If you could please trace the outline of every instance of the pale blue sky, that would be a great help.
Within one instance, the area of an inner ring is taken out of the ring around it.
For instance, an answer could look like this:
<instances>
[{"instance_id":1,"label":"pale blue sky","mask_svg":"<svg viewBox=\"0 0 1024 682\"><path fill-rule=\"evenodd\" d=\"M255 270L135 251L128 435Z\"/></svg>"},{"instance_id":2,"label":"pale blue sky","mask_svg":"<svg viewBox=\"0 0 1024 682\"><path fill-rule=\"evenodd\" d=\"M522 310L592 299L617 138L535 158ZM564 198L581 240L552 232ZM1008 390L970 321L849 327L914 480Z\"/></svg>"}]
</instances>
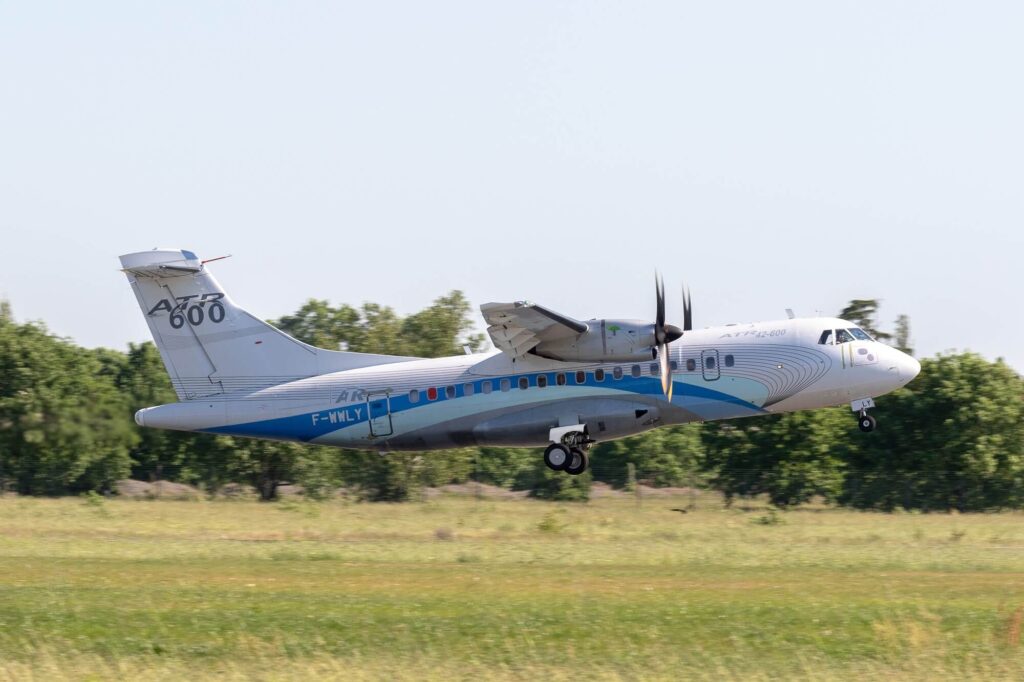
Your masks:
<instances>
[{"instance_id":1,"label":"pale blue sky","mask_svg":"<svg viewBox=\"0 0 1024 682\"><path fill-rule=\"evenodd\" d=\"M161 245L190 248L204 257L235 254L214 270L236 301L265 318L292 312L309 296L356 304L371 299L411 313L452 288L462 288L474 303L528 298L576 317L653 316L653 271L664 271L671 293L684 277L693 287L696 326L782 317L787 306L802 315L833 314L853 297L881 297L883 323L909 313L919 354L966 347L1024 368L1020 265L1024 250L1024 4L1008 2L604 3L322 3L300 2L53 3L0 1L0 230L4 236L0 294L10 299L19 319L41 319L82 344L117 347L149 337L116 256ZM678 320L682 308L674 295L668 312Z\"/></svg>"}]
</instances>

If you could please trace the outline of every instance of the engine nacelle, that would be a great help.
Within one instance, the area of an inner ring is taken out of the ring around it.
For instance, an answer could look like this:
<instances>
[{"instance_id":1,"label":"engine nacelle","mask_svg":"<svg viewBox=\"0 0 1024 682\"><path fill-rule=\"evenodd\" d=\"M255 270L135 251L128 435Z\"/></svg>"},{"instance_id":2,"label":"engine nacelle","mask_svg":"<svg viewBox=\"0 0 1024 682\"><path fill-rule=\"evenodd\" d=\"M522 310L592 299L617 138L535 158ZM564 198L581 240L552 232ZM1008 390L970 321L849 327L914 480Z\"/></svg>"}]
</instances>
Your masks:
<instances>
[{"instance_id":1,"label":"engine nacelle","mask_svg":"<svg viewBox=\"0 0 1024 682\"><path fill-rule=\"evenodd\" d=\"M654 325L640 320L628 320L600 319L587 321L587 330L574 337L541 342L530 351L542 357L561 361L584 362L635 362L650 360L656 356L656 343Z\"/></svg>"}]
</instances>

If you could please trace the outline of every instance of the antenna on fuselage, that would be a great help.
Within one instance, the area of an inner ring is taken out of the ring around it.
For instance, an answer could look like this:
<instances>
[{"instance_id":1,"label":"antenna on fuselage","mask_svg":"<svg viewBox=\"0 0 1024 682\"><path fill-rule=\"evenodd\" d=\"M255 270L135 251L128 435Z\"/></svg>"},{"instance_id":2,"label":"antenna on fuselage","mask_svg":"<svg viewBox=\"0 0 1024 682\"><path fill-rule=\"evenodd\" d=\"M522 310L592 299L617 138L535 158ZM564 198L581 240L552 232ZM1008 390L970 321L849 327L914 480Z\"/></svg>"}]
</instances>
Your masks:
<instances>
[{"instance_id":1,"label":"antenna on fuselage","mask_svg":"<svg viewBox=\"0 0 1024 682\"><path fill-rule=\"evenodd\" d=\"M795 314L792 308L785 308L786 311L788 319L795 319Z\"/></svg>"}]
</instances>

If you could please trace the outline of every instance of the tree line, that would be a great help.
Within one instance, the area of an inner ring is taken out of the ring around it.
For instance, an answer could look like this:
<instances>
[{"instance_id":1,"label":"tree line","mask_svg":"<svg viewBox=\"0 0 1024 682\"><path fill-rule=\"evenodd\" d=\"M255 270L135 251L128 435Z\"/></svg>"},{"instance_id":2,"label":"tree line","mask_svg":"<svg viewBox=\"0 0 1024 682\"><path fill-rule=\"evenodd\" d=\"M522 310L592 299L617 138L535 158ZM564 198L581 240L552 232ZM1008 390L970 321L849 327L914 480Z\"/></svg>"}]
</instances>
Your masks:
<instances>
[{"instance_id":1,"label":"tree line","mask_svg":"<svg viewBox=\"0 0 1024 682\"><path fill-rule=\"evenodd\" d=\"M0 489L28 495L58 495L111 491L119 479L166 480L196 485L212 493L231 482L251 483L265 500L274 500L281 483L299 484L310 497L324 497L341 486L369 500L399 501L415 498L423 487L474 481L524 491L545 499L584 500L595 480L621 489L638 485L695 487L721 491L727 500L763 495L780 508L817 499L863 509L982 510L1024 507L1024 380L1001 360L989 361L968 351L923 358L921 375L904 389L878 399L879 430L863 435L847 407L722 422L666 427L594 447L589 472L576 478L548 471L538 450L488 447L388 455L315 446L139 428L132 418L137 409L177 400L154 344L131 344L126 352L82 348L50 333L41 322L17 323L7 302L0 302ZM482 336L469 336L471 307L461 292L453 291L418 313L402 317L389 307L368 303L358 308L314 299L274 324L296 337L322 347L433 358L482 348ZM909 352L909 318L900 315L892 338L876 327L877 300L853 300L839 315Z\"/></svg>"}]
</instances>

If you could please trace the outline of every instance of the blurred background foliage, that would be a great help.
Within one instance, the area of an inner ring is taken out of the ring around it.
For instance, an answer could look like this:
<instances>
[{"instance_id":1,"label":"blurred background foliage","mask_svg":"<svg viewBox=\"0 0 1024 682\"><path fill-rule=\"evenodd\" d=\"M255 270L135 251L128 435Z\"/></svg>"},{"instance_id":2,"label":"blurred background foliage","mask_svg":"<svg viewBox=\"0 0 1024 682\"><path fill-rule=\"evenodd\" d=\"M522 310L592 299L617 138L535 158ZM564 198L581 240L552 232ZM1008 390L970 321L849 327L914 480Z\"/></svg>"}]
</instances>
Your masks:
<instances>
[{"instance_id":1,"label":"blurred background foliage","mask_svg":"<svg viewBox=\"0 0 1024 682\"><path fill-rule=\"evenodd\" d=\"M540 450L486 447L424 453L380 454L315 446L137 428L132 418L136 409L177 400L153 343L131 344L126 352L83 348L49 333L41 322L17 323L7 302L0 302L0 488L28 495L56 495L111 491L117 479L162 480L193 484L213 494L229 483L249 483L265 501L276 499L281 484L299 485L312 498L327 497L342 487L368 501L400 501L417 498L425 487L475 482L517 490L545 499L586 500L594 482L631 490L638 485L716 489L728 500L761 495L782 508L816 499L857 508L973 511L1024 507L1024 380L1001 360L989 361L968 351L922 359L922 374L907 387L877 400L880 426L873 434L861 434L849 409L836 408L749 419L663 428L593 447L590 472L576 478L549 471L542 463ZM311 299L293 314L273 323L298 338L321 347L424 357L453 355L485 348L484 338L471 334L470 305L461 292L455 290L421 311L403 318L389 307L368 303L358 308ZM911 322L901 314L891 336L878 328L876 300L854 300L839 314L908 351Z\"/></svg>"}]
</instances>

